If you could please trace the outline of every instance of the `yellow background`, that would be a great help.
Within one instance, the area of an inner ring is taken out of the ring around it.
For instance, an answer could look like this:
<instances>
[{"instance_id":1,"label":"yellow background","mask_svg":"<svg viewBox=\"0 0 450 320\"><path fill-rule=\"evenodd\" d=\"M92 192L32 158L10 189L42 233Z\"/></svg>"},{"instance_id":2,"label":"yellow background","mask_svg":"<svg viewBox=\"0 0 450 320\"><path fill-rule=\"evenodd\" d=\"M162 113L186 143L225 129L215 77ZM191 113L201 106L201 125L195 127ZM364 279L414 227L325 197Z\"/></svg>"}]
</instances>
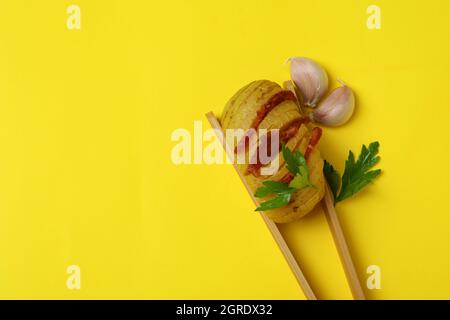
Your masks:
<instances>
[{"instance_id":1,"label":"yellow background","mask_svg":"<svg viewBox=\"0 0 450 320\"><path fill-rule=\"evenodd\" d=\"M211 109L217 113L236 90L252 80L266 78L281 82L289 77L286 58L298 55L314 58L326 67L334 87L339 76L357 92L357 110L351 121L343 127L325 130L320 146L323 155L341 170L349 149L359 152L361 144L379 140L384 174L368 189L337 207L360 277L365 284L367 266L374 264L382 268L382 290L365 290L369 298L450 298L450 212L448 203L450 116L450 1L352 1L110 1L0 1L0 298L304 298L289 269L230 165L174 166L170 159L172 130L180 127L193 131L193 120L204 120L203 114ZM324 216L320 212L281 229L319 298L351 298ZM73 291L66 289L66 268L73 263L82 267L82 290ZM66 7L74 2L81 7L81 30L66 29ZM368 30L366 9L371 3L381 6L382 30Z\"/></svg>"}]
</instances>

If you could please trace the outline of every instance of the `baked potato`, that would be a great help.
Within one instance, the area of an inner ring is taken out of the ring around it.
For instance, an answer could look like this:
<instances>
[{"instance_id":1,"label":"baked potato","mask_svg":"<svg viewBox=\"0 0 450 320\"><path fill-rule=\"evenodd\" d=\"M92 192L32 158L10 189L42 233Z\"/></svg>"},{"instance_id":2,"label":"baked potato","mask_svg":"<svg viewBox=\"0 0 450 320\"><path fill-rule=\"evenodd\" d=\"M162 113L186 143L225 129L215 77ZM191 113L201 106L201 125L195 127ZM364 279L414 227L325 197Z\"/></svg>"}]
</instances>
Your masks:
<instances>
[{"instance_id":1,"label":"baked potato","mask_svg":"<svg viewBox=\"0 0 450 320\"><path fill-rule=\"evenodd\" d=\"M305 157L309 171L309 179L314 187L307 187L299 190L294 193L291 200L286 206L265 212L269 218L278 223L285 223L293 221L302 217L311 211L323 199L325 188L325 182L323 174L323 160L318 149L314 147L320 137L315 131L308 128L308 118L302 115L295 96L291 91L285 90L275 82L264 80L259 80L250 83L241 89L229 100L224 109L220 120L223 130L232 129L241 129L245 131L252 129L258 130L265 129L269 132L274 129L279 129L280 140L293 152L299 150ZM290 174L286 167L282 152L277 153L279 166L278 171L272 175L259 175L262 164L238 164L238 169L244 176L253 193L259 188L265 180L280 181L286 182ZM244 151L246 154L246 159L250 159L257 150L249 148Z\"/></svg>"}]
</instances>

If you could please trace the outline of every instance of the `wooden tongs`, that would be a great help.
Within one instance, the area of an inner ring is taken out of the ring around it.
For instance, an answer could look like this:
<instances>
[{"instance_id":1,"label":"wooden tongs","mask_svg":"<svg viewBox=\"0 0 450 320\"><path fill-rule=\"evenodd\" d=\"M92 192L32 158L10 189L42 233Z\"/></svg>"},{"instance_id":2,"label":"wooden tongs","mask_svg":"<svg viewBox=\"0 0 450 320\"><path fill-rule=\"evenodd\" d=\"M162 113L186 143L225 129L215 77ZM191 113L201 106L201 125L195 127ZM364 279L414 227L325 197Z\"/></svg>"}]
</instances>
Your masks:
<instances>
[{"instance_id":1,"label":"wooden tongs","mask_svg":"<svg viewBox=\"0 0 450 320\"><path fill-rule=\"evenodd\" d=\"M350 288L354 299L359 300L365 300L365 296L360 282L357 275L344 235L335 210L332 197L328 185L326 185L323 203L324 210L330 229L332 233L337 250ZM317 300L316 296L293 255L280 232L276 224L268 218L266 214L262 211L261 215L263 219L297 280L307 299L312 300ZM212 112L208 112L206 116L211 126L215 130L217 137L221 141L226 152L229 153L224 137L224 133L218 120ZM236 162L234 167L244 185L256 206L259 206L258 202L243 176L237 168Z\"/></svg>"}]
</instances>

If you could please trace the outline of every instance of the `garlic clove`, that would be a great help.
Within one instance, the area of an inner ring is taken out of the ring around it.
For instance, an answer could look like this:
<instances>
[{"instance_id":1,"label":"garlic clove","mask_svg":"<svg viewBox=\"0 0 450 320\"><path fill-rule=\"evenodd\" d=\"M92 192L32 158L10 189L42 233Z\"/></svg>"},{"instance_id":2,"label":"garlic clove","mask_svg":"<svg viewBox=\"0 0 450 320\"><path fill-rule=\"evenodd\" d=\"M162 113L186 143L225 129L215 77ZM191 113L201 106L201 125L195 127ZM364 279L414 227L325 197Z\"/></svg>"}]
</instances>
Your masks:
<instances>
[{"instance_id":1,"label":"garlic clove","mask_svg":"<svg viewBox=\"0 0 450 320\"><path fill-rule=\"evenodd\" d=\"M298 91L295 84L292 80L288 80L283 82L283 88L290 91L295 95L297 104L300 109L302 105L301 95Z\"/></svg>"},{"instance_id":2,"label":"garlic clove","mask_svg":"<svg viewBox=\"0 0 450 320\"><path fill-rule=\"evenodd\" d=\"M345 83L341 82L342 86L335 89L320 103L318 107L313 110L310 115L312 121L318 123L328 126L332 126L332 127L341 125L347 122L353 114L355 105L355 98L352 90Z\"/></svg>"},{"instance_id":3,"label":"garlic clove","mask_svg":"<svg viewBox=\"0 0 450 320\"><path fill-rule=\"evenodd\" d=\"M314 108L327 91L328 89L328 76L324 69L317 63L309 58L299 57L289 58L290 64L290 68L291 78L299 90L302 96L302 100L305 106L312 108Z\"/></svg>"}]
</instances>

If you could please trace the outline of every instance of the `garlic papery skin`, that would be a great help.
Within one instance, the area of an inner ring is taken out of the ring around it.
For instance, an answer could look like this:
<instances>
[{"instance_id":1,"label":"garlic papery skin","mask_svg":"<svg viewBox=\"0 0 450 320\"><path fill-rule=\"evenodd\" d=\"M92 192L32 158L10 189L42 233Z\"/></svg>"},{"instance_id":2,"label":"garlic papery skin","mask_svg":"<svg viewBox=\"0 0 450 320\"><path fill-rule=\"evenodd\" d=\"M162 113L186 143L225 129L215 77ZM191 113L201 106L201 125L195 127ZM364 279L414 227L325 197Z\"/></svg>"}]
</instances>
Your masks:
<instances>
[{"instance_id":1,"label":"garlic papery skin","mask_svg":"<svg viewBox=\"0 0 450 320\"><path fill-rule=\"evenodd\" d=\"M320 103L318 107L313 110L310 114L311 120L314 122L333 127L342 125L349 120L353 113L355 105L355 99L352 89L343 83L343 85L335 89Z\"/></svg>"},{"instance_id":2,"label":"garlic papery skin","mask_svg":"<svg viewBox=\"0 0 450 320\"><path fill-rule=\"evenodd\" d=\"M299 90L302 96L302 102L306 107L315 108L317 104L328 90L328 76L324 69L317 63L309 58L299 57L289 58L290 64L290 70L291 78Z\"/></svg>"}]
</instances>

